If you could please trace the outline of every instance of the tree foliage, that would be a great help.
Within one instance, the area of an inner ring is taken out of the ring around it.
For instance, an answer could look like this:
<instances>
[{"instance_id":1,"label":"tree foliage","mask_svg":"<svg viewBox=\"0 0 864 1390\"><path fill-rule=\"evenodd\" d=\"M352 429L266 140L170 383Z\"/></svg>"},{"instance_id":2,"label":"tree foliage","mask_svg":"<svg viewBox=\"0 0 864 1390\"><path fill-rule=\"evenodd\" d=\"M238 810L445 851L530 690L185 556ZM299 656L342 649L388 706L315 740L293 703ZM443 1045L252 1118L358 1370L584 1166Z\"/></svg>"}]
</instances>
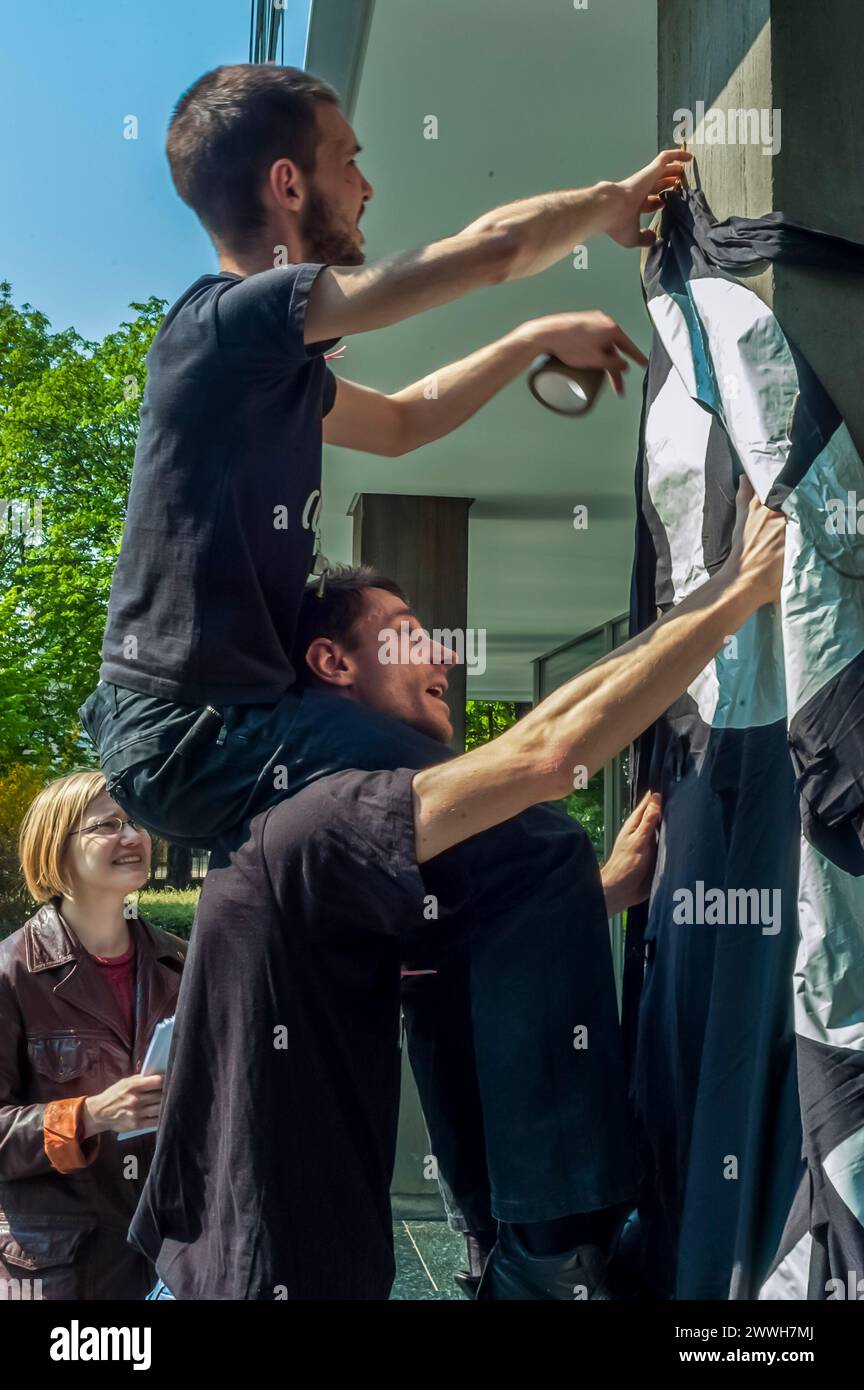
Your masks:
<instances>
[{"instance_id":1,"label":"tree foliage","mask_svg":"<svg viewBox=\"0 0 864 1390\"><path fill-rule=\"evenodd\" d=\"M517 716L515 702L479 700L468 699L466 703L466 721L465 746L468 751L489 741L503 732L516 722Z\"/></svg>"},{"instance_id":2,"label":"tree foliage","mask_svg":"<svg viewBox=\"0 0 864 1390\"><path fill-rule=\"evenodd\" d=\"M605 811L604 804L604 772L600 770L589 780L587 786L568 795L560 804L568 813L579 821L587 833L597 856L602 861L605 857L604 834Z\"/></svg>"},{"instance_id":3,"label":"tree foliage","mask_svg":"<svg viewBox=\"0 0 864 1390\"><path fill-rule=\"evenodd\" d=\"M19 927L34 910L34 905L25 886L17 855L17 837L21 821L27 808L46 780L44 768L36 764L14 764L0 772L0 938Z\"/></svg>"},{"instance_id":4,"label":"tree foliage","mask_svg":"<svg viewBox=\"0 0 864 1390\"><path fill-rule=\"evenodd\" d=\"M604 774L601 770L592 777L585 788L573 792L560 802L561 807L579 821L588 834L596 853L602 859L604 851ZM498 736L516 722L517 712L514 702L469 700L466 703L466 750L470 750Z\"/></svg>"},{"instance_id":5,"label":"tree foliage","mask_svg":"<svg viewBox=\"0 0 864 1390\"><path fill-rule=\"evenodd\" d=\"M136 315L98 343L86 340L72 328L55 333L44 315L27 304L14 306L9 283L0 281L0 859L0 900L28 902L17 869L13 845L21 815L39 787L51 777L96 759L80 732L77 710L96 683L110 586L121 538L134 455L147 352L164 314L166 303L154 297L130 306ZM473 748L501 734L517 720L514 702L468 700L466 708L466 748ZM603 804L601 773L584 789L561 803L583 822L598 850L602 850Z\"/></svg>"},{"instance_id":6,"label":"tree foliage","mask_svg":"<svg viewBox=\"0 0 864 1390\"><path fill-rule=\"evenodd\" d=\"M43 766L55 774L92 758L80 743L77 710L96 682L111 578L119 549L136 439L146 353L164 313L165 303L155 298L130 306L137 315L99 343L87 341L73 329L53 333L46 317L29 305L13 306L9 283L0 282L0 770L18 762ZM32 523L29 532L8 515L10 502Z\"/></svg>"}]
</instances>

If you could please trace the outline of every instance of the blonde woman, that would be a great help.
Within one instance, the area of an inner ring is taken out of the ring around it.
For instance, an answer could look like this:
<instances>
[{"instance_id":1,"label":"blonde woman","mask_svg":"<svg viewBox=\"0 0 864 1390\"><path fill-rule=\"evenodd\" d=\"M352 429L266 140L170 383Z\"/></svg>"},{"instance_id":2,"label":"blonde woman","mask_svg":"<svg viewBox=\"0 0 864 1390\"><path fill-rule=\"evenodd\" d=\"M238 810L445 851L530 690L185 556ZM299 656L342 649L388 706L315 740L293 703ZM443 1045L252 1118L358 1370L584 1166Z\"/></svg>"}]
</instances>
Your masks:
<instances>
[{"instance_id":1,"label":"blonde woman","mask_svg":"<svg viewBox=\"0 0 864 1390\"><path fill-rule=\"evenodd\" d=\"M120 1141L117 1134L158 1123L162 1078L137 1075L155 1024L174 1012L187 943L126 914L125 898L146 883L150 869L151 839L112 801L100 772L79 771L55 780L37 795L24 817L19 840L21 867L30 893L42 906L22 927L0 943L0 1298L89 1299L143 1299L154 1278L151 1265L126 1242L127 1229L154 1152L155 1135Z\"/></svg>"}]
</instances>

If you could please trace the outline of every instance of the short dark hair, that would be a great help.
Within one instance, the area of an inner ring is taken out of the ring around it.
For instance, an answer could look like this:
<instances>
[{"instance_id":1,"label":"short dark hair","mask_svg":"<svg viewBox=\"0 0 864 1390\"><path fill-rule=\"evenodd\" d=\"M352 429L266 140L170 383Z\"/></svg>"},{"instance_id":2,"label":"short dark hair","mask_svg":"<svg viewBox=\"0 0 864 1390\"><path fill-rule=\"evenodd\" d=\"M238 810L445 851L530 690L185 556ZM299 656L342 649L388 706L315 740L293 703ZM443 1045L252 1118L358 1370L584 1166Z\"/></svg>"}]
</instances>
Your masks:
<instances>
[{"instance_id":1,"label":"short dark hair","mask_svg":"<svg viewBox=\"0 0 864 1390\"><path fill-rule=\"evenodd\" d=\"M319 596L320 580L316 579L307 584L303 592L293 647L292 661L298 686L308 684L313 677L304 659L310 644L317 638L323 637L341 643L350 649L354 643L353 628L363 613L365 592L371 588L382 589L407 602L404 592L396 582L367 565L352 566L336 565L327 572L323 595Z\"/></svg>"},{"instance_id":2,"label":"short dark hair","mask_svg":"<svg viewBox=\"0 0 864 1390\"><path fill-rule=\"evenodd\" d=\"M182 95L175 108L168 130L167 154L175 187L180 197L195 211L208 233L231 247L241 249L265 223L260 191L271 165L279 158L291 158L307 174L314 172L318 141L316 103L324 101L339 105L337 90L323 80L296 68L269 64L240 64L220 67L203 75Z\"/></svg>"}]
</instances>

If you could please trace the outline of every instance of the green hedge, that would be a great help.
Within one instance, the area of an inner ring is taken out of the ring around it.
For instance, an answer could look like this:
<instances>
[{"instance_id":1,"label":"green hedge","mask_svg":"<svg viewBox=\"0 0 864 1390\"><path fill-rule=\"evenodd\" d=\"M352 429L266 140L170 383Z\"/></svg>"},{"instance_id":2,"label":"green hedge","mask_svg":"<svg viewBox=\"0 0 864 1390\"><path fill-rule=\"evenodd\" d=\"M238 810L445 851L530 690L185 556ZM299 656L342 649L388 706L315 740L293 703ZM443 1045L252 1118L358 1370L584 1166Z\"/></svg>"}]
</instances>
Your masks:
<instances>
[{"instance_id":1,"label":"green hedge","mask_svg":"<svg viewBox=\"0 0 864 1390\"><path fill-rule=\"evenodd\" d=\"M200 888L184 890L165 889L147 891L138 895L138 910L143 919L154 926L170 932L185 939L189 937L200 892ZM28 897L19 903L6 903L0 900L0 940L20 928L38 908Z\"/></svg>"},{"instance_id":2,"label":"green hedge","mask_svg":"<svg viewBox=\"0 0 864 1390\"><path fill-rule=\"evenodd\" d=\"M148 890L138 895L138 910L144 920L154 926L170 932L185 939L189 937L200 892L200 888L182 890L174 889Z\"/></svg>"}]
</instances>

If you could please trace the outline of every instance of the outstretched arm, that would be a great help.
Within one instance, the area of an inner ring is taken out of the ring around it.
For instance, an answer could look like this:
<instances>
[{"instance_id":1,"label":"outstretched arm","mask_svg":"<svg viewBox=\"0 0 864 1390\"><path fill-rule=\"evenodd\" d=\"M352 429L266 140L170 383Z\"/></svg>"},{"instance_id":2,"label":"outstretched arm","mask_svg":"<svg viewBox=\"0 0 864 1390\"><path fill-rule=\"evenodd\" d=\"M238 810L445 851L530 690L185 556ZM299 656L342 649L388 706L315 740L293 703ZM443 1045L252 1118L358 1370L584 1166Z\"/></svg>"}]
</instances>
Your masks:
<instances>
[{"instance_id":1,"label":"outstretched arm","mask_svg":"<svg viewBox=\"0 0 864 1390\"><path fill-rule=\"evenodd\" d=\"M604 368L618 394L623 394L622 375L628 368L627 355L643 367L648 360L612 319L599 312L559 314L525 323L502 338L390 396L340 377L335 402L323 423L323 438L328 443L388 457L401 456L457 429L514 378L526 370L537 353L551 352L572 366Z\"/></svg>"},{"instance_id":2,"label":"outstretched arm","mask_svg":"<svg viewBox=\"0 0 864 1390\"><path fill-rule=\"evenodd\" d=\"M575 768L590 777L651 724L677 699L723 644L757 608L778 598L783 561L785 517L758 504L748 483L743 479L738 490L736 527L730 557L712 578L647 630L556 691L498 739L446 764L419 772L413 782L417 858L420 863L541 801L564 797L572 788Z\"/></svg>"},{"instance_id":3,"label":"outstretched arm","mask_svg":"<svg viewBox=\"0 0 864 1390\"><path fill-rule=\"evenodd\" d=\"M454 236L363 266L329 266L320 272L309 295L304 324L304 340L307 344L381 328L450 302L484 286L534 275L563 258L575 246L604 231L625 246L648 245L654 234L640 228L639 215L656 211L661 193L676 184L690 155L677 150L663 151L650 165L620 183L602 182L590 188L547 193L492 210Z\"/></svg>"}]
</instances>

